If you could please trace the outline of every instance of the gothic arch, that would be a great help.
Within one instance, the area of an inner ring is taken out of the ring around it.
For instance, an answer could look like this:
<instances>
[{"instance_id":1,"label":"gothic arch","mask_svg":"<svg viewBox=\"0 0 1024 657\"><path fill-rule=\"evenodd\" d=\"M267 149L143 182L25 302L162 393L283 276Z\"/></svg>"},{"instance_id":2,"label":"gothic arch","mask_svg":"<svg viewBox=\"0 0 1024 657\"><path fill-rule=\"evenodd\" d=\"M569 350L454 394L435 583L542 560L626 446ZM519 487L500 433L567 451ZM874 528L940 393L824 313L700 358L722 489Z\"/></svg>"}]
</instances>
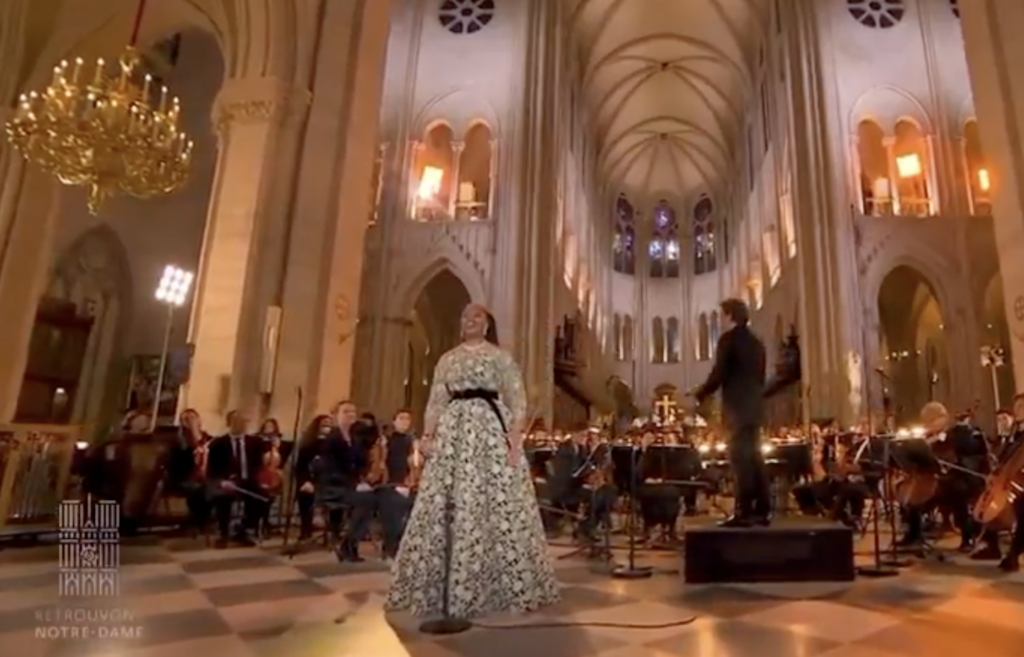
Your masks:
<instances>
[{"instance_id":1,"label":"gothic arch","mask_svg":"<svg viewBox=\"0 0 1024 657\"><path fill-rule=\"evenodd\" d=\"M895 253L878 258L875 265L869 268L866 276L867 302L869 308L873 308L876 303L884 281L894 271L902 267L908 268L918 273L931 287L934 294L945 315L951 315L960 305L954 302L962 297L954 276L944 276L943 272L955 270L941 262L941 258L926 250L922 249L912 253L905 252Z\"/></svg>"},{"instance_id":2,"label":"gothic arch","mask_svg":"<svg viewBox=\"0 0 1024 657\"><path fill-rule=\"evenodd\" d=\"M492 136L497 137L500 133L501 125L493 105L485 98L478 94L470 92L460 87L454 87L438 94L424 103L411 122L412 134L426 134L429 125L438 121L446 121L460 140L476 123L484 123L491 131Z\"/></svg>"},{"instance_id":3,"label":"gothic arch","mask_svg":"<svg viewBox=\"0 0 1024 657\"><path fill-rule=\"evenodd\" d=\"M63 250L52 270L46 296L74 303L79 314L92 317L94 322L89 336L72 413L72 422L96 424L106 411L111 411L111 397L118 372L116 364L122 356L124 338L131 321L133 294L130 263L127 250L116 232L104 223L81 234Z\"/></svg>"},{"instance_id":4,"label":"gothic arch","mask_svg":"<svg viewBox=\"0 0 1024 657\"><path fill-rule=\"evenodd\" d=\"M142 27L141 46L152 45L177 32L193 27L212 35L218 41L225 63L226 77L277 77L284 80L293 80L310 65L314 52L301 48L300 32L315 17L310 12L308 3L286 2L253 2L249 0L165 0L160 3L149 3ZM46 82L54 64L74 52L105 51L108 43L124 44L129 36L135 3L108 2L87 12L60 12L57 17L60 22L53 29L24 86L34 88ZM111 35L124 33L122 39L114 39Z\"/></svg>"},{"instance_id":5,"label":"gothic arch","mask_svg":"<svg viewBox=\"0 0 1024 657\"><path fill-rule=\"evenodd\" d=\"M891 135L897 122L901 120L907 120L915 124L923 134L933 134L933 123L927 109L917 98L907 91L891 85L881 85L869 89L856 100L851 108L848 118L848 127L853 135L862 121L871 120L881 126L887 135Z\"/></svg>"},{"instance_id":6,"label":"gothic arch","mask_svg":"<svg viewBox=\"0 0 1024 657\"><path fill-rule=\"evenodd\" d=\"M425 266L408 269L407 282L399 287L400 293L394 297L399 300L398 306L392 309L395 313L404 315L408 308L413 307L427 285L440 273L446 269L462 282L469 294L471 301L481 303L486 303L486 296L481 276L475 274L472 267L462 258L450 257L446 255L435 259Z\"/></svg>"}]
</instances>

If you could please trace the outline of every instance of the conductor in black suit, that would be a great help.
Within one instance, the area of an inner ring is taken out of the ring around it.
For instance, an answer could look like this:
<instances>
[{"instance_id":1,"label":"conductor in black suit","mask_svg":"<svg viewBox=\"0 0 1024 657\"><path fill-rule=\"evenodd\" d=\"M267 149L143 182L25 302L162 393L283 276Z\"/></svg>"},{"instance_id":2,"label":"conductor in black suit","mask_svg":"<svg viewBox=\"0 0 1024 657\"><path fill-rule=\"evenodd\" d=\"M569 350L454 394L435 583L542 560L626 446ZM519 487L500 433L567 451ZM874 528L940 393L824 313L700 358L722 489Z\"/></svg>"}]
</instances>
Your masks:
<instances>
[{"instance_id":1,"label":"conductor in black suit","mask_svg":"<svg viewBox=\"0 0 1024 657\"><path fill-rule=\"evenodd\" d=\"M764 415L764 400L766 369L766 350L764 344L749 328L749 310L747 304L738 299L727 299L720 304L724 331L717 343L714 366L705 383L693 392L693 397L698 405L721 388L723 414L726 425L731 433L729 455L736 486L734 515L721 524L730 527L746 527L769 524L771 508L769 484L761 449L760 430Z\"/></svg>"}]
</instances>

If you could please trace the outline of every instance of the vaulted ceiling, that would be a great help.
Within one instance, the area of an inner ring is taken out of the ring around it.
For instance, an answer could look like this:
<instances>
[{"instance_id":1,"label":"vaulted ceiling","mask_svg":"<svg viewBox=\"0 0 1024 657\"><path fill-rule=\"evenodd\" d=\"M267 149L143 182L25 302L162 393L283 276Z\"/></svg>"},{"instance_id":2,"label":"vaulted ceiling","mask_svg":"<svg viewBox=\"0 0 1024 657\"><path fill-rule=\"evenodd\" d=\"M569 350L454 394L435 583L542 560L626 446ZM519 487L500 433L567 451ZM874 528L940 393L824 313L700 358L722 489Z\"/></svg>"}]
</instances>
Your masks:
<instances>
[{"instance_id":1,"label":"vaulted ceiling","mask_svg":"<svg viewBox=\"0 0 1024 657\"><path fill-rule=\"evenodd\" d=\"M585 95L595 113L599 133L601 170L608 181L630 193L647 195L670 194L688 198L700 189L717 187L734 172L733 144L741 134L746 107L752 94L752 76L768 13L768 0L566 0L570 6L572 27L582 45Z\"/></svg>"}]
</instances>

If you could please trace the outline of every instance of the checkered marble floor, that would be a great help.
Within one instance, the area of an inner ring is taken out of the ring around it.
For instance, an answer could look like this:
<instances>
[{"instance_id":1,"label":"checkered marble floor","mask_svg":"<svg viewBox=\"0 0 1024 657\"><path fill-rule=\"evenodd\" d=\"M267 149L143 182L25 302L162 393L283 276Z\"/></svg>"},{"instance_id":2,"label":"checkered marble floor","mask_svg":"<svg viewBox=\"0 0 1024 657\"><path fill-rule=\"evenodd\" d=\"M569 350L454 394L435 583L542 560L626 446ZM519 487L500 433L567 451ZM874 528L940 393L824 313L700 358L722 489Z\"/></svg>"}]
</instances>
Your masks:
<instances>
[{"instance_id":1,"label":"checkered marble floor","mask_svg":"<svg viewBox=\"0 0 1024 657\"><path fill-rule=\"evenodd\" d=\"M680 580L676 555L646 556L643 562L656 568L654 578L636 581L618 580L577 558L558 560L558 571L563 587L563 603L545 612L518 618L491 618L465 634L440 639L418 634L416 621L403 615L385 616L381 608L389 574L379 561L344 566L322 550L288 559L272 546L211 551L189 541L151 538L131 541L122 546L121 596L115 599L74 604L57 596L56 547L46 546L0 550L0 654L21 657L173 657L208 655L216 657L510 657L525 654L541 657L664 657L686 655L701 657L899 657L980 654L989 657L1017 657L1024 654L1024 575L1002 575L992 564L978 564L958 556L946 563L925 563L903 570L898 577L841 584L805 584L688 586ZM56 637L78 625L85 625L91 635ZM55 617L58 610L85 617L70 623ZM99 638L100 632L139 633L129 638ZM623 629L622 624L645 624L647 629ZM552 548L555 557L566 549Z\"/></svg>"}]
</instances>

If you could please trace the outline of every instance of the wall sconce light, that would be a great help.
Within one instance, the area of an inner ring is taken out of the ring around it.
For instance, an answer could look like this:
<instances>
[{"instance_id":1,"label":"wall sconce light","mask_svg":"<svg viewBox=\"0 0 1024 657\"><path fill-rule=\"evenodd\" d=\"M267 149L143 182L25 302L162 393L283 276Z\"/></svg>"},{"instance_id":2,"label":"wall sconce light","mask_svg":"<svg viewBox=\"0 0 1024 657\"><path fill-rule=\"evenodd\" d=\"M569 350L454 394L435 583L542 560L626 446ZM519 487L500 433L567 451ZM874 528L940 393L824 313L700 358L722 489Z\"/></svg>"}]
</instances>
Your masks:
<instances>
[{"instance_id":1,"label":"wall sconce light","mask_svg":"<svg viewBox=\"0 0 1024 657\"><path fill-rule=\"evenodd\" d=\"M977 171L978 182L980 190L985 192L989 191L990 187L990 178L989 173L986 169L982 168Z\"/></svg>"},{"instance_id":2,"label":"wall sconce light","mask_svg":"<svg viewBox=\"0 0 1024 657\"><path fill-rule=\"evenodd\" d=\"M917 154L912 153L906 155L900 156L896 158L896 162L898 173L901 178L910 178L918 176L922 173L921 162Z\"/></svg>"}]
</instances>

